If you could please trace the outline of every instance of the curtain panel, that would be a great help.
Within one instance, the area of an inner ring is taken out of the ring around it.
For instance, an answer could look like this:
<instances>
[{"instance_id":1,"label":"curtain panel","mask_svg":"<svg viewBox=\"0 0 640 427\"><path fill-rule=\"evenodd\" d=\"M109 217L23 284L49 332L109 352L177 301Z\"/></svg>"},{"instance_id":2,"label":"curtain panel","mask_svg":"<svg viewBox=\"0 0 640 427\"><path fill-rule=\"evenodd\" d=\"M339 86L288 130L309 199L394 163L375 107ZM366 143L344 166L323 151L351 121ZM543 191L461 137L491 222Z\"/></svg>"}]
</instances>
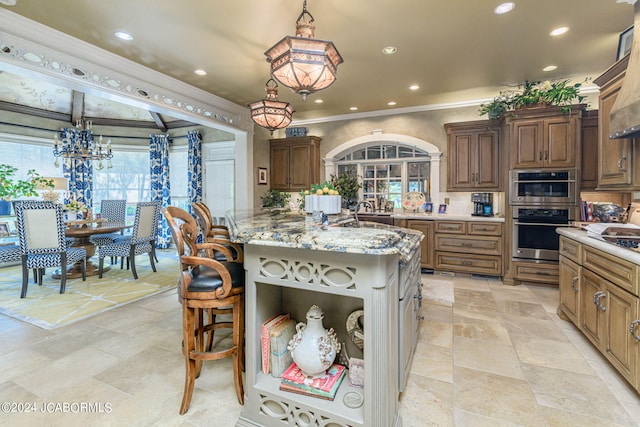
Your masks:
<instances>
[{"instance_id":1,"label":"curtain panel","mask_svg":"<svg viewBox=\"0 0 640 427\"><path fill-rule=\"evenodd\" d=\"M65 204L72 200L84 203L88 208L92 208L93 196L93 165L90 159L66 159L62 162L63 168L63 176L68 179L69 199L65 199ZM92 131L69 128L63 128L60 132L60 140L67 141L72 145L82 145L83 138L90 143L93 139ZM81 218L81 212L77 215Z\"/></svg>"},{"instance_id":2,"label":"curtain panel","mask_svg":"<svg viewBox=\"0 0 640 427\"><path fill-rule=\"evenodd\" d=\"M198 202L202 202L202 189L203 185L202 178L202 138L199 131L187 131L188 149L188 198L190 203ZM189 211L191 208L189 204Z\"/></svg>"},{"instance_id":3,"label":"curtain panel","mask_svg":"<svg viewBox=\"0 0 640 427\"><path fill-rule=\"evenodd\" d=\"M162 210L171 205L170 188L169 161L169 149L170 141L168 135L157 135L151 134L149 148L150 154L151 195L151 201L160 201ZM158 230L158 235L156 239L156 248L167 249L171 243L171 237L168 225L163 215L161 215Z\"/></svg>"}]
</instances>

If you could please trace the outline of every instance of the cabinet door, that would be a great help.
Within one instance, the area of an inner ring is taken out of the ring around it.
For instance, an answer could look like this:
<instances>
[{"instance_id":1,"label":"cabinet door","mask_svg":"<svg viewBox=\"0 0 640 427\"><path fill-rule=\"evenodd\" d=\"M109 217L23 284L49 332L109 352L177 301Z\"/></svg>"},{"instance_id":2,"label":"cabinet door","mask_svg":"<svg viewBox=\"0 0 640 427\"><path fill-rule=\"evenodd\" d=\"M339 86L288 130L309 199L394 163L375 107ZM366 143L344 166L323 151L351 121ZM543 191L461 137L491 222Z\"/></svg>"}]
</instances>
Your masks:
<instances>
[{"instance_id":1,"label":"cabinet door","mask_svg":"<svg viewBox=\"0 0 640 427\"><path fill-rule=\"evenodd\" d=\"M580 286L580 328L588 339L597 347L601 349L605 330L605 318L602 304L604 303L603 298L607 295L603 293L604 286L604 280L597 275L583 267ZM601 306L596 305L597 301Z\"/></svg>"},{"instance_id":2,"label":"cabinet door","mask_svg":"<svg viewBox=\"0 0 640 427\"><path fill-rule=\"evenodd\" d=\"M449 174L449 185L451 189L466 189L474 187L475 168L476 156L474 152L476 148L474 140L476 136L470 132L462 134L453 134L450 136L449 153L450 158L449 165L450 169Z\"/></svg>"},{"instance_id":3,"label":"cabinet door","mask_svg":"<svg viewBox=\"0 0 640 427\"><path fill-rule=\"evenodd\" d=\"M631 162L632 156L632 139L609 139L610 125L610 113L622 83L621 80L602 92L599 101L599 145L598 150L599 164L598 187L629 185L632 183L632 172L631 168L634 166Z\"/></svg>"},{"instance_id":4,"label":"cabinet door","mask_svg":"<svg viewBox=\"0 0 640 427\"><path fill-rule=\"evenodd\" d=\"M575 167L575 143L579 136L575 135L576 130L572 129L572 125L568 115L554 119L548 119L543 121L544 131L543 130L544 137L542 157L544 166L555 167Z\"/></svg>"},{"instance_id":5,"label":"cabinet door","mask_svg":"<svg viewBox=\"0 0 640 427\"><path fill-rule=\"evenodd\" d=\"M598 174L598 161L593 161L598 159L598 110L590 110L583 113L582 124L582 139L581 162L581 191L588 191L595 190L597 186Z\"/></svg>"},{"instance_id":6,"label":"cabinet door","mask_svg":"<svg viewBox=\"0 0 640 427\"><path fill-rule=\"evenodd\" d=\"M606 330L604 346L605 355L621 374L632 384L637 387L636 369L637 355L639 345L629 332L630 325L634 320L638 318L638 297L622 290L613 284L607 283L606 300L602 302L606 308Z\"/></svg>"},{"instance_id":7,"label":"cabinet door","mask_svg":"<svg viewBox=\"0 0 640 427\"><path fill-rule=\"evenodd\" d=\"M308 189L312 183L310 181L310 168L312 167L313 161L311 154L311 148L307 145L292 145L290 148L290 161L289 165L290 183L290 189L294 190L297 189Z\"/></svg>"},{"instance_id":8,"label":"cabinet door","mask_svg":"<svg viewBox=\"0 0 640 427\"><path fill-rule=\"evenodd\" d=\"M483 133L478 135L477 142L477 153L475 179L475 187L485 189L493 188L497 190L500 186L499 174L500 172L500 161L499 136L497 132L495 133Z\"/></svg>"},{"instance_id":9,"label":"cabinet door","mask_svg":"<svg viewBox=\"0 0 640 427\"><path fill-rule=\"evenodd\" d=\"M424 234L424 238L421 242L421 268L434 269L434 244L433 246L434 232L433 221L407 220L407 226L408 228L420 231Z\"/></svg>"},{"instance_id":10,"label":"cabinet door","mask_svg":"<svg viewBox=\"0 0 640 427\"><path fill-rule=\"evenodd\" d=\"M580 287L580 280L581 268L579 265L563 256L560 256L559 269L559 289L560 307L563 313L577 326L579 326Z\"/></svg>"},{"instance_id":11,"label":"cabinet door","mask_svg":"<svg viewBox=\"0 0 640 427\"><path fill-rule=\"evenodd\" d=\"M270 183L271 189L286 190L289 188L289 147L285 145L286 146L272 146L270 152L271 160Z\"/></svg>"},{"instance_id":12,"label":"cabinet door","mask_svg":"<svg viewBox=\"0 0 640 427\"><path fill-rule=\"evenodd\" d=\"M538 167L542 164L543 158L543 150L542 121L538 120L522 120L514 123L513 128L513 146L511 150L511 168L525 168Z\"/></svg>"}]
</instances>

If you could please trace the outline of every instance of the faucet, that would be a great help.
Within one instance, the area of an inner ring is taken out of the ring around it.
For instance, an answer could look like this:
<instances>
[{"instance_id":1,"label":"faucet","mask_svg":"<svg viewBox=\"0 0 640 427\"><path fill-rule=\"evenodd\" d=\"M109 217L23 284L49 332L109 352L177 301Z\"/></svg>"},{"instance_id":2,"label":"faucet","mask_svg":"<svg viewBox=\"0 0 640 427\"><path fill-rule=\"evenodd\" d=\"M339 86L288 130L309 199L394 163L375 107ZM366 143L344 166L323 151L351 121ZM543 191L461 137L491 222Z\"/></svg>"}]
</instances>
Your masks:
<instances>
[{"instance_id":1,"label":"faucet","mask_svg":"<svg viewBox=\"0 0 640 427\"><path fill-rule=\"evenodd\" d=\"M360 206L364 206L366 208L364 209L369 209L373 210L373 206L371 202L367 201L361 201L359 202L358 202L355 208L355 213L356 227L359 227L359 222L358 213Z\"/></svg>"}]
</instances>

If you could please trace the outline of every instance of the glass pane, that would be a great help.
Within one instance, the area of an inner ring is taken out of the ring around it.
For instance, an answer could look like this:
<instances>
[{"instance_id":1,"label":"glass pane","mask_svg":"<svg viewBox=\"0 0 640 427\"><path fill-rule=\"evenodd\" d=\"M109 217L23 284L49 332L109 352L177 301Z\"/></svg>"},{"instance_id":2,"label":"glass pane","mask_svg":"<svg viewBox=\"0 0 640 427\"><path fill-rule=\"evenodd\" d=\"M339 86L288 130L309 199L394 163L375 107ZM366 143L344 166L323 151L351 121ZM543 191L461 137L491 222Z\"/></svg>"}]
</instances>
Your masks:
<instances>
[{"instance_id":1,"label":"glass pane","mask_svg":"<svg viewBox=\"0 0 640 427\"><path fill-rule=\"evenodd\" d=\"M343 165L338 165L338 175L344 175L342 174L349 175L356 175L357 171L357 165L353 164L347 164Z\"/></svg>"},{"instance_id":2,"label":"glass pane","mask_svg":"<svg viewBox=\"0 0 640 427\"><path fill-rule=\"evenodd\" d=\"M428 153L419 151L420 150L416 150L415 153L414 157L430 157Z\"/></svg>"},{"instance_id":3,"label":"glass pane","mask_svg":"<svg viewBox=\"0 0 640 427\"><path fill-rule=\"evenodd\" d=\"M365 159L365 150L363 149L352 152L352 156L353 160L361 160Z\"/></svg>"},{"instance_id":4,"label":"glass pane","mask_svg":"<svg viewBox=\"0 0 640 427\"><path fill-rule=\"evenodd\" d=\"M393 180L389 181L389 193L402 193L402 184L400 180Z\"/></svg>"},{"instance_id":5,"label":"glass pane","mask_svg":"<svg viewBox=\"0 0 640 427\"><path fill-rule=\"evenodd\" d=\"M401 208L401 195L397 194L390 194L388 198L388 200L393 201L394 203L394 209L397 208Z\"/></svg>"},{"instance_id":6,"label":"glass pane","mask_svg":"<svg viewBox=\"0 0 640 427\"><path fill-rule=\"evenodd\" d=\"M367 159L380 159L381 157L381 147L378 145L370 147L367 148Z\"/></svg>"},{"instance_id":7,"label":"glass pane","mask_svg":"<svg viewBox=\"0 0 640 427\"><path fill-rule=\"evenodd\" d=\"M397 147L394 145L385 145L384 148L384 158L397 158Z\"/></svg>"},{"instance_id":8,"label":"glass pane","mask_svg":"<svg viewBox=\"0 0 640 427\"><path fill-rule=\"evenodd\" d=\"M399 152L398 157L402 158L413 157L413 148L409 147L399 147Z\"/></svg>"},{"instance_id":9,"label":"glass pane","mask_svg":"<svg viewBox=\"0 0 640 427\"><path fill-rule=\"evenodd\" d=\"M366 167L365 165L364 178L374 178L375 176L375 170L373 165L367 165Z\"/></svg>"},{"instance_id":10,"label":"glass pane","mask_svg":"<svg viewBox=\"0 0 640 427\"><path fill-rule=\"evenodd\" d=\"M421 181L409 181L408 186L408 191L411 192L417 192L417 191L421 192L423 191L421 183Z\"/></svg>"},{"instance_id":11,"label":"glass pane","mask_svg":"<svg viewBox=\"0 0 640 427\"><path fill-rule=\"evenodd\" d=\"M374 192L375 186L374 181L372 180L364 180L363 185L363 192L366 193Z\"/></svg>"},{"instance_id":12,"label":"glass pane","mask_svg":"<svg viewBox=\"0 0 640 427\"><path fill-rule=\"evenodd\" d=\"M388 175L388 170L387 165L376 165L376 178L386 178Z\"/></svg>"},{"instance_id":13,"label":"glass pane","mask_svg":"<svg viewBox=\"0 0 640 427\"><path fill-rule=\"evenodd\" d=\"M389 166L389 176L391 177L395 177L400 178L402 175L402 165L400 164L392 164L390 165Z\"/></svg>"}]
</instances>

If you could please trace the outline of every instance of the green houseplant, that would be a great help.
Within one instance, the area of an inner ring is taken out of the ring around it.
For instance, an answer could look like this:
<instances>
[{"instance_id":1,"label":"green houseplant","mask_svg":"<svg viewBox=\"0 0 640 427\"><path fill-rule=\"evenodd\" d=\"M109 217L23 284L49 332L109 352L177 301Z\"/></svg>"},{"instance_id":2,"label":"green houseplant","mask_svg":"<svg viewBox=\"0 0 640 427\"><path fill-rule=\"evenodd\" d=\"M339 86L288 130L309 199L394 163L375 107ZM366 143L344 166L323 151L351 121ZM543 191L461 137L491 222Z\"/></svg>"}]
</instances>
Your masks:
<instances>
[{"instance_id":1,"label":"green houseplant","mask_svg":"<svg viewBox=\"0 0 640 427\"><path fill-rule=\"evenodd\" d=\"M281 208L286 207L291 197L291 193L282 192L275 190L269 190L265 195L260 197L262 208Z\"/></svg>"},{"instance_id":2,"label":"green houseplant","mask_svg":"<svg viewBox=\"0 0 640 427\"><path fill-rule=\"evenodd\" d=\"M38 196L36 189L49 188L53 188L54 184L53 180L42 178L36 171L32 169L27 172L28 179L16 179L15 174L19 169L7 164L0 164L0 215L9 215L11 208L9 201L20 197L27 197Z\"/></svg>"},{"instance_id":3,"label":"green houseplant","mask_svg":"<svg viewBox=\"0 0 640 427\"><path fill-rule=\"evenodd\" d=\"M497 119L506 114L517 109L535 106L560 106L563 113L570 113L572 104L581 102L586 98L580 92L581 83L570 84L568 79L555 82L545 81L528 81L518 86L518 90L513 90L503 91L489 103L485 104L481 104L479 112L482 115L487 114L490 119Z\"/></svg>"},{"instance_id":4,"label":"green houseplant","mask_svg":"<svg viewBox=\"0 0 640 427\"><path fill-rule=\"evenodd\" d=\"M362 185L359 181L357 175L353 174L341 174L337 175L331 175L331 182L336 190L337 190L342 197L342 203L343 207L349 209L354 208L358 200L358 192Z\"/></svg>"}]
</instances>

